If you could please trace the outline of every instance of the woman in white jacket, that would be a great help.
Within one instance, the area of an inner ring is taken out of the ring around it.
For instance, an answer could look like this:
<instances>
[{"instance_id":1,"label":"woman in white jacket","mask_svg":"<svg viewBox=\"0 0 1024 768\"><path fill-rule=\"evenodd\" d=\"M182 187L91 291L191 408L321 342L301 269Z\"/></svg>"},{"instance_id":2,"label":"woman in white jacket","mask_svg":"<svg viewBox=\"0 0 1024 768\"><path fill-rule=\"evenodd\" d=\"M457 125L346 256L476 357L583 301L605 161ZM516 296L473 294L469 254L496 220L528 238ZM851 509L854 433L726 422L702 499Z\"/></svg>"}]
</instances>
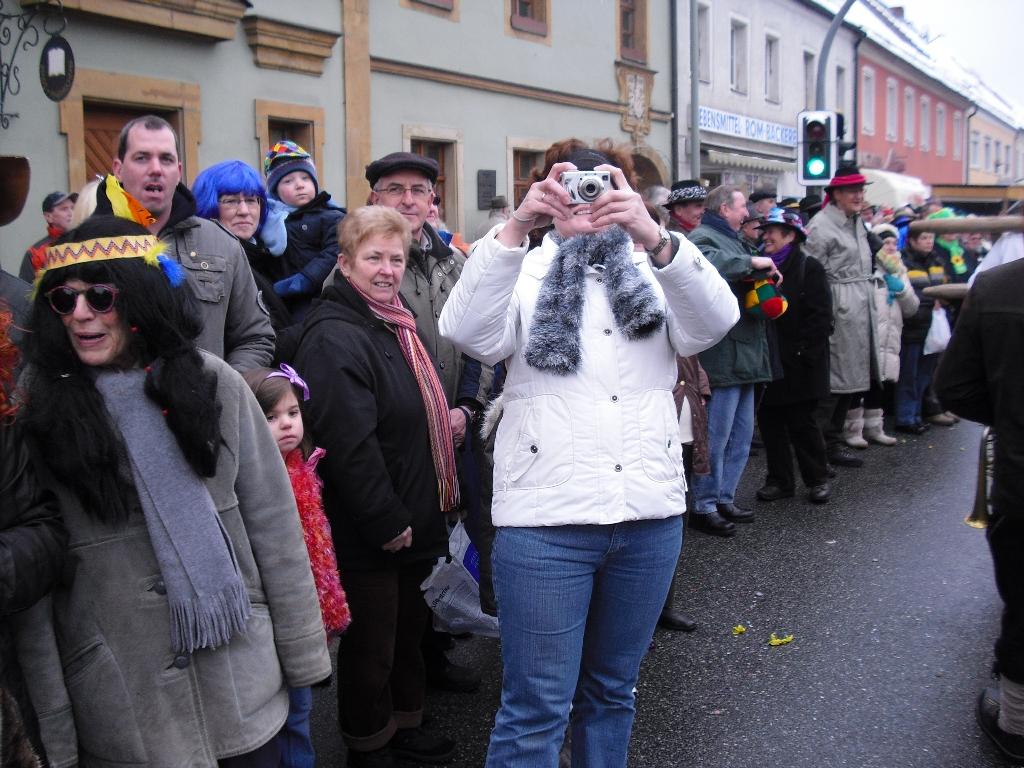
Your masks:
<instances>
[{"instance_id":1,"label":"woman in white jacket","mask_svg":"<svg viewBox=\"0 0 1024 768\"><path fill-rule=\"evenodd\" d=\"M639 665L660 614L681 547L684 498L683 461L672 391L676 378L675 354L692 355L717 343L740 317L737 302L725 281L689 242L672 237L649 217L640 196L626 180L632 171L628 156L604 142L598 152L570 139L548 149L546 176L533 184L512 218L478 242L440 318L440 331L466 353L489 364L507 361L503 408L495 446L493 518L497 531L492 558L504 664L502 699L488 751L487 766L555 766L572 704L573 766L625 766ZM612 183L591 202L574 201L560 180L563 171L605 172ZM529 231L555 222L540 246L526 253Z\"/></svg>"}]
</instances>

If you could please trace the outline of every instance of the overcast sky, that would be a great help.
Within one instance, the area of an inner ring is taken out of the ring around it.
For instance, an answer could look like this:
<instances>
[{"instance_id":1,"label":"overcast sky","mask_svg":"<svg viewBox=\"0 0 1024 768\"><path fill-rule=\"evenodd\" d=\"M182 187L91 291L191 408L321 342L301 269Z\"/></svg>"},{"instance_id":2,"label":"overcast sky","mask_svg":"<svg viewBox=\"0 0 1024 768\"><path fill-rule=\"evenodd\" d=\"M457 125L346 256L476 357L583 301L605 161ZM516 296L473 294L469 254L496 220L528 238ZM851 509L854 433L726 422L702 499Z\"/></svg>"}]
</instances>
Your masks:
<instances>
[{"instance_id":1,"label":"overcast sky","mask_svg":"<svg viewBox=\"0 0 1024 768\"><path fill-rule=\"evenodd\" d=\"M888 0L890 7L902 5L905 9L906 18L922 29L927 29L930 39L941 35L940 42L951 45L958 62L973 69L990 88L1017 105L1020 112L1024 115L1024 78L1021 74L1021 58L1024 53L1024 0Z\"/></svg>"}]
</instances>

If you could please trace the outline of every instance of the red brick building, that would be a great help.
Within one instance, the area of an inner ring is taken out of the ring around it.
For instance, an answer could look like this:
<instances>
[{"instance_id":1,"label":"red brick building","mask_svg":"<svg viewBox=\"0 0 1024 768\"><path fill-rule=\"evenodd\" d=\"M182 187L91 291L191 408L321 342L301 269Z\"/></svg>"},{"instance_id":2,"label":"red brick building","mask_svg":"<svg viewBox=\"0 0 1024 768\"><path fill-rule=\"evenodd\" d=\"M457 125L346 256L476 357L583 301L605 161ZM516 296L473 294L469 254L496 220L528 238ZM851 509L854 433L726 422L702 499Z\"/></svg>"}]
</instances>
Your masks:
<instances>
[{"instance_id":1,"label":"red brick building","mask_svg":"<svg viewBox=\"0 0 1024 768\"><path fill-rule=\"evenodd\" d=\"M967 126L972 104L967 98L938 79L928 76L935 69L926 67L917 68L869 37L859 48L858 73L857 156L862 167L886 170L918 177L930 184L945 183L959 184L967 182Z\"/></svg>"}]
</instances>

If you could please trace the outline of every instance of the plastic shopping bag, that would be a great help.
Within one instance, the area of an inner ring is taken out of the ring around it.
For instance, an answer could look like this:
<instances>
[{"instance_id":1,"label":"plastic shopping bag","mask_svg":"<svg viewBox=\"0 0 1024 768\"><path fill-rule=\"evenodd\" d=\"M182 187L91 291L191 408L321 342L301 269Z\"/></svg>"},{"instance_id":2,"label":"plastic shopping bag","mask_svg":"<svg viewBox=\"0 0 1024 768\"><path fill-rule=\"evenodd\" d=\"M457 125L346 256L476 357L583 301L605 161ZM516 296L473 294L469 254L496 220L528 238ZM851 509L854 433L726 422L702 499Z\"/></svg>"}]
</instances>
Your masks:
<instances>
[{"instance_id":1,"label":"plastic shopping bag","mask_svg":"<svg viewBox=\"0 0 1024 768\"><path fill-rule=\"evenodd\" d=\"M933 310L932 318L924 344L923 354L927 355L941 352L945 350L951 338L951 330L946 311L944 307L936 305Z\"/></svg>"},{"instance_id":2,"label":"plastic shopping bag","mask_svg":"<svg viewBox=\"0 0 1024 768\"><path fill-rule=\"evenodd\" d=\"M479 587L479 553L470 540L461 520L454 527L449 536L449 556L439 558L428 578L421 585L425 599L433 612L435 629L456 634L467 632L490 637L498 637L498 619L483 613L480 606Z\"/></svg>"}]
</instances>

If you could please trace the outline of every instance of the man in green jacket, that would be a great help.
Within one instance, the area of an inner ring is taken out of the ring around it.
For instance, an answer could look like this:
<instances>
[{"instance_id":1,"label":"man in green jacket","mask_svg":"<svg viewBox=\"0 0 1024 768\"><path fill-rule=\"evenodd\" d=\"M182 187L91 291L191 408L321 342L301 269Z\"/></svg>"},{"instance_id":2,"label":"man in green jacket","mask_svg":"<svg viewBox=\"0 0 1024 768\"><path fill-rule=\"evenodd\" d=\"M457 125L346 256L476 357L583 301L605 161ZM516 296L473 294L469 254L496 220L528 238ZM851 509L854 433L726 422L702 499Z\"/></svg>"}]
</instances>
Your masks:
<instances>
[{"instance_id":1,"label":"man in green jacket","mask_svg":"<svg viewBox=\"0 0 1024 768\"><path fill-rule=\"evenodd\" d=\"M695 476L693 487L694 507L689 526L711 534L726 537L735 535L735 522L752 523L753 512L735 506L735 493L748 458L754 423L754 385L772 380L765 321L743 312L738 322L720 343L700 354L700 362L708 374L712 393L708 409L708 426L710 475ZM777 271L770 257L757 255L740 240L738 232L748 213L744 194L738 187L723 185L710 191L702 223L690 234L690 239L726 280L740 290L743 280L759 270Z\"/></svg>"}]
</instances>

